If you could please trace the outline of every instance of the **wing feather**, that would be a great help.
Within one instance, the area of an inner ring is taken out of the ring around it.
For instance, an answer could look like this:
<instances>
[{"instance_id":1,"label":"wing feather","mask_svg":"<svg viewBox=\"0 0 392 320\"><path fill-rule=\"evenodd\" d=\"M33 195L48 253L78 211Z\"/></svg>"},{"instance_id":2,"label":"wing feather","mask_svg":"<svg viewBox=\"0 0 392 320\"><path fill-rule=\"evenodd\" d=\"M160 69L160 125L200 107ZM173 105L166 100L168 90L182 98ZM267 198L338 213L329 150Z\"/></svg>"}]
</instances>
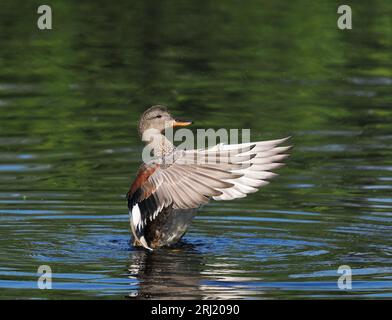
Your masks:
<instances>
[{"instance_id":1,"label":"wing feather","mask_svg":"<svg viewBox=\"0 0 392 320\"><path fill-rule=\"evenodd\" d=\"M170 161L163 159L145 164L140 170L128 194L128 205L130 209L130 214L134 213L131 221L137 224L132 227L140 241L146 223L153 220L164 208L187 209L196 208L203 204L207 203L210 198L217 200L230 200L244 197L248 194L255 192L261 187L269 183L269 179L274 178L277 174L270 171L283 166L282 160L289 156L286 152L291 148L288 146L278 147L278 145L288 140L288 138L275 140L254 142L233 145L219 144L211 148L199 150L176 151L167 157Z\"/></svg>"}]
</instances>

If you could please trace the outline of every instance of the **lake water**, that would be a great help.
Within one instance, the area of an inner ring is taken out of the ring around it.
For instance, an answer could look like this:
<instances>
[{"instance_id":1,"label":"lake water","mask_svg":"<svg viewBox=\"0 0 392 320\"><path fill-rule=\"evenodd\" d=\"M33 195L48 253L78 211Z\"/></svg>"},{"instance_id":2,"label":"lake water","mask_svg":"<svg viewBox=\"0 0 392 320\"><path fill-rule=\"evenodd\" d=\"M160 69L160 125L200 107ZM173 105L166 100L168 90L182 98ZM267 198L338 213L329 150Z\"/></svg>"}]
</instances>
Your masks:
<instances>
[{"instance_id":1,"label":"lake water","mask_svg":"<svg viewBox=\"0 0 392 320\"><path fill-rule=\"evenodd\" d=\"M39 31L36 26L38 1L1 1L0 8L0 298L68 299L231 298L247 299L358 298L392 298L392 1L353 3L353 30L341 31L336 26L338 1L329 1L322 4L308 1L191 2L119 1L114 4L104 1L46 1L53 8L53 30ZM291 134L294 147L286 165L271 184L244 199L227 202L212 202L201 210L184 239L176 248L148 252L131 247L125 195L140 163L142 147L136 130L137 120L146 107L158 103L167 105L174 114L195 121L193 128L250 128L252 140L278 139ZM52 290L39 290L37 269L41 265L49 265L53 272ZM340 265L348 265L352 271L352 290L340 290L337 285Z\"/></svg>"}]
</instances>

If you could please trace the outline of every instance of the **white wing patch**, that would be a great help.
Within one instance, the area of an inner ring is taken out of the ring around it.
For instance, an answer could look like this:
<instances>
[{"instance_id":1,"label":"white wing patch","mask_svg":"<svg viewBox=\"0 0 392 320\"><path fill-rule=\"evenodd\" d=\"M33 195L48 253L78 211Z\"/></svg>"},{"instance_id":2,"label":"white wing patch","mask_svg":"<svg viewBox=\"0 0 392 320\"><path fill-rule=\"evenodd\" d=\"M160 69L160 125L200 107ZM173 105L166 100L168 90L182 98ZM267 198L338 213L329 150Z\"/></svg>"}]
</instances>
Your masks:
<instances>
[{"instance_id":1,"label":"white wing patch","mask_svg":"<svg viewBox=\"0 0 392 320\"><path fill-rule=\"evenodd\" d=\"M140 210L138 204L135 204L133 208L132 209L131 214L132 218L132 222L136 230L140 230L141 228L141 215Z\"/></svg>"},{"instance_id":2,"label":"white wing patch","mask_svg":"<svg viewBox=\"0 0 392 320\"><path fill-rule=\"evenodd\" d=\"M141 235L139 238L136 234L142 232L142 229L145 224L146 223L142 221L141 216L140 209L138 205L139 204L135 204L130 212L130 218L132 226L132 230L135 237L143 246L145 248L152 251L152 250L148 245L145 239L144 235Z\"/></svg>"}]
</instances>

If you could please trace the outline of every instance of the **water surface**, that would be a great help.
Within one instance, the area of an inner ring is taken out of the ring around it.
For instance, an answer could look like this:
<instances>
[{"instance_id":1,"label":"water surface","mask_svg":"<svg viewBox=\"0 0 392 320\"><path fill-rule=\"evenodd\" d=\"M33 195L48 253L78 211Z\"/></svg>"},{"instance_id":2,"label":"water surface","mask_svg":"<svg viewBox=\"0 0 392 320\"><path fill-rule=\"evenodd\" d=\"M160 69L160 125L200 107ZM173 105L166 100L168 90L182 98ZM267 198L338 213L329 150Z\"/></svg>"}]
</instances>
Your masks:
<instances>
[{"instance_id":1,"label":"water surface","mask_svg":"<svg viewBox=\"0 0 392 320\"><path fill-rule=\"evenodd\" d=\"M264 1L236 2L187 2L119 1L114 5L105 1L47 1L54 10L53 31L40 31L35 27L37 2L2 1L0 8L0 298L64 299L107 298L115 299L184 298L294 299L309 298L392 298L392 21L392 3L384 0L353 5L354 30L342 31L336 28L336 0L321 4L307 1L277 2ZM149 253L131 246L125 195L140 163L142 146L136 131L137 118L147 106L158 103L168 105L176 115L195 120L195 128L250 128L252 140L277 139L291 134L294 147L290 158L270 185L244 199L227 202L213 202L202 209L184 239L177 247ZM37 268L48 264L54 272L52 290L37 290ZM353 273L352 290L342 291L337 286L339 265L350 265Z\"/></svg>"}]
</instances>

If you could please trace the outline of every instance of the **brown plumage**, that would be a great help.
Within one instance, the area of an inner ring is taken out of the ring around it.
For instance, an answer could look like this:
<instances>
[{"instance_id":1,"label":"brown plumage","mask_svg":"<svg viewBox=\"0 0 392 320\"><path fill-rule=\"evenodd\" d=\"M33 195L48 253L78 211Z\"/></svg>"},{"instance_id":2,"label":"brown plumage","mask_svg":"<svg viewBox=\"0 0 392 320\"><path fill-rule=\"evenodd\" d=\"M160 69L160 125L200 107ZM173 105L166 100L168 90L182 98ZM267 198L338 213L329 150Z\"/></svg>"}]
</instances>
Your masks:
<instances>
[{"instance_id":1,"label":"brown plumage","mask_svg":"<svg viewBox=\"0 0 392 320\"><path fill-rule=\"evenodd\" d=\"M176 243L185 233L198 208L212 199L217 200L228 200L245 197L249 193L256 192L258 188L267 184L269 179L277 175L269 171L284 165L280 161L288 156L285 152L291 147L277 147L289 138L276 140L255 142L232 145L220 144L210 148L197 150L179 150L161 133L169 127L190 125L192 122L175 121L165 107L155 106L143 113L139 123L139 131L141 136L152 148L155 158L141 166L133 183L127 195L130 218L130 223L135 245L140 245L151 250L158 247ZM145 137L148 130L149 138Z\"/></svg>"}]
</instances>

